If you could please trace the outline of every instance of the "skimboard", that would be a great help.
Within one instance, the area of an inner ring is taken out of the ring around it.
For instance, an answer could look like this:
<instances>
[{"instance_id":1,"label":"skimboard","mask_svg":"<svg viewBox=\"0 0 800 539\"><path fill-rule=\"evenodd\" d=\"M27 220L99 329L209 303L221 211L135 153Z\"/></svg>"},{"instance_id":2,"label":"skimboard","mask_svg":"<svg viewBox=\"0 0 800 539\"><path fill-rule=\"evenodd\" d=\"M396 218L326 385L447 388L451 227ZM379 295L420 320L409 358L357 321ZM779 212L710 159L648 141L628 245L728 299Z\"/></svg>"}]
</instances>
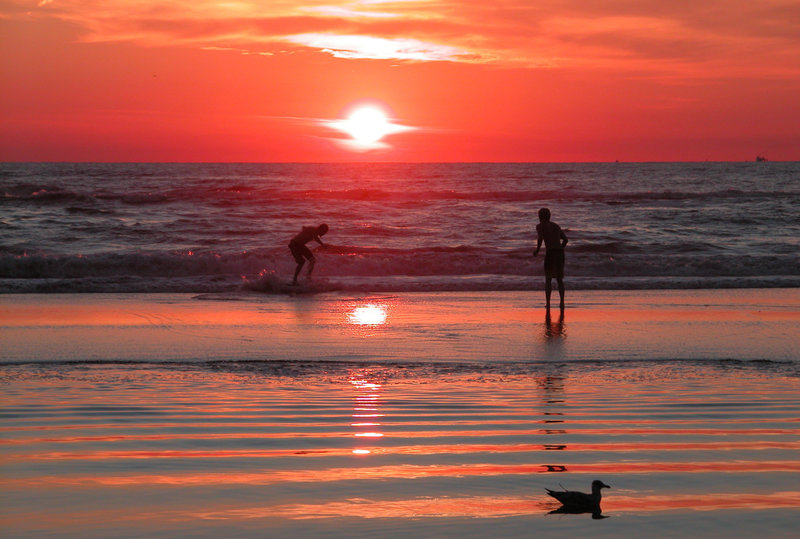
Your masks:
<instances>
[{"instance_id":1,"label":"skimboard","mask_svg":"<svg viewBox=\"0 0 800 539\"><path fill-rule=\"evenodd\" d=\"M299 294L311 294L327 292L338 290L339 287L332 283L326 280L317 280L309 282L301 282L297 284L287 283L286 289L291 295L292 293Z\"/></svg>"}]
</instances>

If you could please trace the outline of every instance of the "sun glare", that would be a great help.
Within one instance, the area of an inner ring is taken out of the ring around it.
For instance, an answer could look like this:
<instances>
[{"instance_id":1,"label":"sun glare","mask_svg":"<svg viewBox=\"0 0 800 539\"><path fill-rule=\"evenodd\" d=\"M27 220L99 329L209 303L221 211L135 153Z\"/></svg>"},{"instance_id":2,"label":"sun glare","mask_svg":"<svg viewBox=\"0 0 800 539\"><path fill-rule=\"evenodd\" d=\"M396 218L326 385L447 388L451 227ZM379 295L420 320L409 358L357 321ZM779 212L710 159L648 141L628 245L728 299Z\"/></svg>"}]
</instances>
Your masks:
<instances>
[{"instance_id":1,"label":"sun glare","mask_svg":"<svg viewBox=\"0 0 800 539\"><path fill-rule=\"evenodd\" d=\"M384 113L376 107L371 106L367 106L358 109L349 115L345 123L345 128L352 138L358 142L364 144L372 144L377 142L387 134L391 128L388 120Z\"/></svg>"},{"instance_id":2,"label":"sun glare","mask_svg":"<svg viewBox=\"0 0 800 539\"><path fill-rule=\"evenodd\" d=\"M362 100L360 103L349 105L347 114L343 118L335 120L319 120L320 124L330 129L338 131L347 136L334 139L335 143L348 150L359 152L363 152L375 150L387 150L393 147L384 140L388 136L414 130L418 128L395 123L391 115L387 113L388 108L371 100L366 102Z\"/></svg>"}]
</instances>

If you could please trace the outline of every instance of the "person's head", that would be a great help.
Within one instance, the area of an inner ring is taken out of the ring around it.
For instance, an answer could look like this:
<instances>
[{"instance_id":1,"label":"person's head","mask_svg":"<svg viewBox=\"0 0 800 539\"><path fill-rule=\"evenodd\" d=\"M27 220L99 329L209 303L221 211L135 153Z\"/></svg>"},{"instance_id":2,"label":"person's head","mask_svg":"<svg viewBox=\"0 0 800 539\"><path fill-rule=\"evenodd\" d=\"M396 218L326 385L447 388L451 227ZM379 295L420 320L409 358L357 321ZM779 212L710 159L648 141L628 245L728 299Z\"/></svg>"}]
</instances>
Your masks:
<instances>
[{"instance_id":1,"label":"person's head","mask_svg":"<svg viewBox=\"0 0 800 539\"><path fill-rule=\"evenodd\" d=\"M550 210L547 208L541 208L538 213L539 219L541 222L545 222L550 220L551 214Z\"/></svg>"},{"instance_id":2,"label":"person's head","mask_svg":"<svg viewBox=\"0 0 800 539\"><path fill-rule=\"evenodd\" d=\"M328 225L323 223L317 227L317 233L320 237L321 236L327 233L328 229Z\"/></svg>"}]
</instances>

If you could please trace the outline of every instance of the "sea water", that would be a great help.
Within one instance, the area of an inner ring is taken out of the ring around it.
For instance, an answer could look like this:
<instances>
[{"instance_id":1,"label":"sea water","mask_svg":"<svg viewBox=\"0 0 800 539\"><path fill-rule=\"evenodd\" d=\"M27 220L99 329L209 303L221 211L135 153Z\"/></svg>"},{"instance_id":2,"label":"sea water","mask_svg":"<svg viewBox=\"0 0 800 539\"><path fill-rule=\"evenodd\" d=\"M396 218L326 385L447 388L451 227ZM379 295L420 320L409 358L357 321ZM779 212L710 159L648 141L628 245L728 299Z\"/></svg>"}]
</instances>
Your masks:
<instances>
[{"instance_id":1,"label":"sea water","mask_svg":"<svg viewBox=\"0 0 800 539\"><path fill-rule=\"evenodd\" d=\"M250 289L270 291L269 283L290 281L295 265L286 244L304 226L328 223L327 250L317 252L316 274L328 289L359 291L516 290L542 288L541 259L532 258L538 209L546 206L569 237L566 272L570 289L777 287L800 287L800 163L753 163L436 164L0 164L0 292L227 292Z\"/></svg>"},{"instance_id":2,"label":"sea water","mask_svg":"<svg viewBox=\"0 0 800 539\"><path fill-rule=\"evenodd\" d=\"M661 164L0 164L0 293L4 346L0 347L0 535L11 537L398 537L796 537L800 494L800 377L797 351L797 296L776 288L800 286L800 163ZM541 259L534 259L536 212L546 205L570 238L567 253L568 306L565 317L543 315ZM295 296L264 295L290 279L295 265L286 245L302 226L329 224L314 275L322 294ZM589 514L550 514L559 507L543 489L588 490L593 478L607 482L600 520ZM668 288L762 288L676 294Z\"/></svg>"},{"instance_id":3,"label":"sea water","mask_svg":"<svg viewBox=\"0 0 800 539\"><path fill-rule=\"evenodd\" d=\"M459 537L650 537L797 538L800 474L798 416L799 379L795 365L771 362L703 361L634 361L527 363L442 363L296 362L108 363L7 365L0 372L4 393L0 454L3 464L0 494L0 527L5 537ZM609 484L601 504L602 521L589 514L552 514L560 505L546 495L545 488L587 491L594 478Z\"/></svg>"}]
</instances>

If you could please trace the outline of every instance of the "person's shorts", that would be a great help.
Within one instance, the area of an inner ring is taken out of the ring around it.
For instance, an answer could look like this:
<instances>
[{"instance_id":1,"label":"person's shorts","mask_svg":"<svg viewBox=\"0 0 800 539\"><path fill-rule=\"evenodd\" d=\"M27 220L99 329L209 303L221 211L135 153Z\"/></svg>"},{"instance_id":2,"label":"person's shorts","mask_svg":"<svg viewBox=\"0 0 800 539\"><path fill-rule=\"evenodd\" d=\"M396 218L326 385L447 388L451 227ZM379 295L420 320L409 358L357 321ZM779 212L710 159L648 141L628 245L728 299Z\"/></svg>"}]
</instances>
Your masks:
<instances>
[{"instance_id":1,"label":"person's shorts","mask_svg":"<svg viewBox=\"0 0 800 539\"><path fill-rule=\"evenodd\" d=\"M313 255L309 248L305 245L297 242L290 242L288 246L295 260L299 264L305 261L304 259L312 259Z\"/></svg>"},{"instance_id":2,"label":"person's shorts","mask_svg":"<svg viewBox=\"0 0 800 539\"><path fill-rule=\"evenodd\" d=\"M556 249L552 250L548 249L545 254L544 266L545 278L550 279L554 278L563 279L564 275L565 257L564 249Z\"/></svg>"}]
</instances>

